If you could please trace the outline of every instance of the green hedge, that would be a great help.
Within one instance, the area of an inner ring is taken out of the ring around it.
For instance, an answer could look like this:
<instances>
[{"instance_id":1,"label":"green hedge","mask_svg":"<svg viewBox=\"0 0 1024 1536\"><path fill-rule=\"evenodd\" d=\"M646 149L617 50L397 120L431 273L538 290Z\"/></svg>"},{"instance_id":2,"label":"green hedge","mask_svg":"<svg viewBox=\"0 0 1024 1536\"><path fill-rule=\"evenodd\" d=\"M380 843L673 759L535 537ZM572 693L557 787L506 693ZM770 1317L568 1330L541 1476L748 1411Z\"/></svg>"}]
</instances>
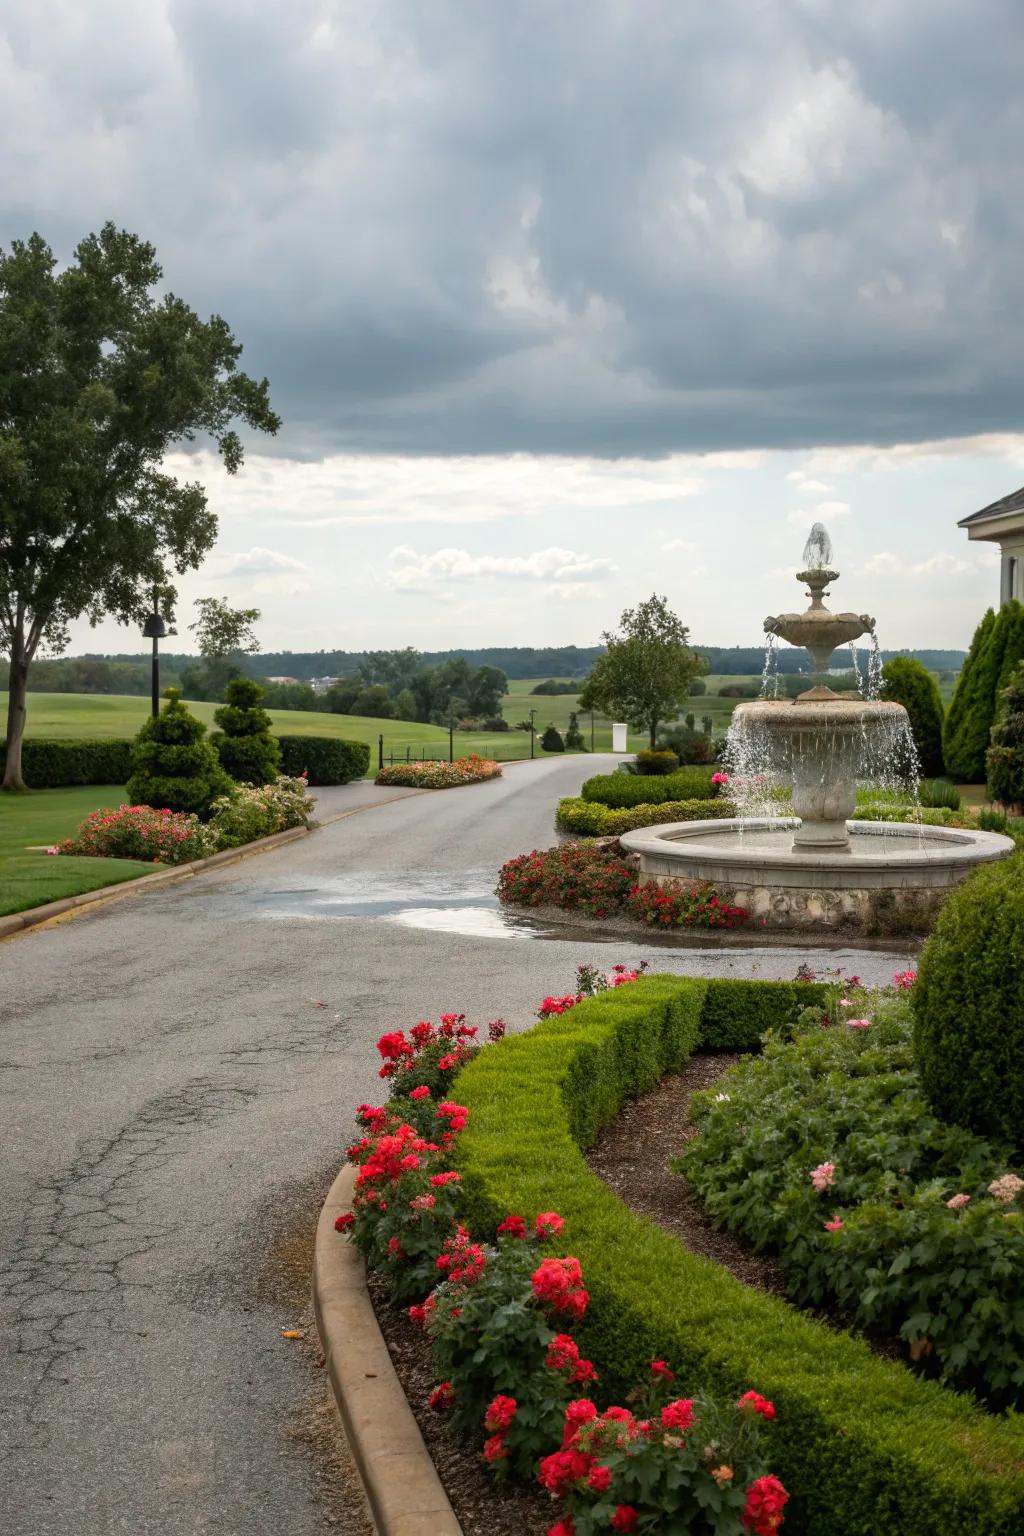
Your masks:
<instances>
[{"instance_id":1,"label":"green hedge","mask_svg":"<svg viewBox=\"0 0 1024 1536\"><path fill-rule=\"evenodd\" d=\"M56 788L92 784L126 784L130 774L131 739L106 738L102 739L53 739L29 737L23 740L22 751L23 775L28 787L34 789ZM6 757L6 741L0 741L0 762Z\"/></svg>"},{"instance_id":2,"label":"green hedge","mask_svg":"<svg viewBox=\"0 0 1024 1536\"><path fill-rule=\"evenodd\" d=\"M669 822L728 818L737 815L737 809L733 802L724 799L706 800L680 800L615 809L601 803L568 796L560 801L556 815L556 827L561 831L579 836L597 836L616 835L641 827Z\"/></svg>"},{"instance_id":3,"label":"green hedge","mask_svg":"<svg viewBox=\"0 0 1024 1536\"><path fill-rule=\"evenodd\" d=\"M645 1376L650 1359L664 1356L679 1371L681 1388L734 1396L752 1387L774 1400L779 1416L773 1432L773 1466L792 1494L785 1528L795 1536L933 1535L940 1530L983 1536L1019 1536L1024 1527L1024 1421L989 1417L969 1401L874 1354L862 1340L817 1322L774 1295L746 1287L718 1265L696 1256L655 1224L632 1213L587 1166L580 1152L629 1097L650 1090L665 1073L679 1068L697 1045L743 1044L765 1020L782 1021L810 987L655 977L606 993L481 1053L459 1076L458 1092L471 1117L457 1149L470 1228L482 1235L507 1214L557 1209L566 1220L565 1249L581 1259L591 1302L577 1337L613 1395Z\"/></svg>"},{"instance_id":4,"label":"green hedge","mask_svg":"<svg viewBox=\"0 0 1024 1536\"><path fill-rule=\"evenodd\" d=\"M712 766L691 766L663 776L641 775L618 773L593 776L582 784L581 793L582 799L615 808L631 807L640 804L657 804L669 801L701 799L714 800L718 789L710 783Z\"/></svg>"},{"instance_id":5,"label":"green hedge","mask_svg":"<svg viewBox=\"0 0 1024 1536\"><path fill-rule=\"evenodd\" d=\"M343 784L365 776L369 767L370 749L367 743L336 738L307 735L283 735L278 738L282 751L281 773L290 776L297 776L307 771L309 785L316 786Z\"/></svg>"}]
</instances>

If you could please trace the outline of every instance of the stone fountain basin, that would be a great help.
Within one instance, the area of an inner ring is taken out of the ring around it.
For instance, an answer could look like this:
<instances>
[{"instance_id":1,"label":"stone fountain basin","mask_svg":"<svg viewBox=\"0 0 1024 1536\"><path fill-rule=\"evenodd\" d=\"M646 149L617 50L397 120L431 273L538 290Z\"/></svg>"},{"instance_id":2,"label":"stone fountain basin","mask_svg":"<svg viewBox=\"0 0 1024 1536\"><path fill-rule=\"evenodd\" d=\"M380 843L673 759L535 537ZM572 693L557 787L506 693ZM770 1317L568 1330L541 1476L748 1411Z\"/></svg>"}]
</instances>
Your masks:
<instances>
[{"instance_id":1,"label":"stone fountain basin","mask_svg":"<svg viewBox=\"0 0 1024 1536\"><path fill-rule=\"evenodd\" d=\"M1002 859L1016 850L1011 838L987 832L883 822L849 821L849 847L827 850L792 845L798 818L778 817L668 823L623 834L619 841L626 851L639 856L642 879L714 882L724 900L745 907L762 925L785 929L851 927L867 932L925 931L946 893L981 863Z\"/></svg>"}]
</instances>

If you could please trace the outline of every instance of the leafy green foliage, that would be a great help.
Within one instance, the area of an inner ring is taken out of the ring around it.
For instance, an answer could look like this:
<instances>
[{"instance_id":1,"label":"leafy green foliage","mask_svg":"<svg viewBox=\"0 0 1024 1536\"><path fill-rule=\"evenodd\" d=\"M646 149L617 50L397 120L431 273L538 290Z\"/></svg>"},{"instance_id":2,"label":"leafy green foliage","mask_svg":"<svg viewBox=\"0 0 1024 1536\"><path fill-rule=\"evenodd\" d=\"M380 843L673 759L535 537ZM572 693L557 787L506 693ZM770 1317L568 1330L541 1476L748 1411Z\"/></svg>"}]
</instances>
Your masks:
<instances>
[{"instance_id":1,"label":"leafy green foliage","mask_svg":"<svg viewBox=\"0 0 1024 1536\"><path fill-rule=\"evenodd\" d=\"M321 786L343 784L365 776L369 768L370 750L368 743L333 738L305 735L280 735L278 739L281 749L281 772L290 777L305 776L310 786Z\"/></svg>"},{"instance_id":2,"label":"leafy green foliage","mask_svg":"<svg viewBox=\"0 0 1024 1536\"><path fill-rule=\"evenodd\" d=\"M129 776L132 740L115 738L91 740L87 738L55 739L29 737L22 745L22 765L26 785L31 789L58 788L82 784L125 784ZM5 743L0 740L0 757L5 749Z\"/></svg>"},{"instance_id":3,"label":"leafy green foliage","mask_svg":"<svg viewBox=\"0 0 1024 1536\"><path fill-rule=\"evenodd\" d=\"M540 744L543 750L550 752L563 752L565 748L565 741L555 725L550 723L542 733Z\"/></svg>"},{"instance_id":4,"label":"leafy green foliage","mask_svg":"<svg viewBox=\"0 0 1024 1536\"><path fill-rule=\"evenodd\" d=\"M775 1296L746 1287L625 1206L587 1166L580 1152L629 1097L649 1091L666 1072L679 1069L700 1040L705 998L723 984L696 978L656 977L604 994L484 1052L459 1077L459 1093L471 1117L458 1149L468 1221L473 1231L493 1230L508 1211L558 1209L565 1218L592 1297L578 1340L601 1374L605 1391L628 1391L656 1357L669 1358L690 1390L736 1399L753 1376L779 1409L773 1435L772 1463L794 1496L786 1526L802 1536L835 1536L837 1509L845 1536L877 1536L882 1529L906 1536L933 1536L936 1529L971 1531L971 1536L1018 1536L1024 1522L1024 1424L990 1418L970 1402L873 1354L861 1340L811 1320Z\"/></svg>"},{"instance_id":5,"label":"leafy green foliage","mask_svg":"<svg viewBox=\"0 0 1024 1536\"><path fill-rule=\"evenodd\" d=\"M216 749L206 737L206 726L189 713L175 688L166 691L167 702L159 715L146 721L133 744L127 792L132 802L175 811L188 811L204 817L218 797L232 794L232 782L221 766Z\"/></svg>"},{"instance_id":6,"label":"leafy green foliage","mask_svg":"<svg viewBox=\"0 0 1024 1536\"><path fill-rule=\"evenodd\" d=\"M598 710L610 718L625 720L636 729L648 730L650 746L654 750L658 721L675 716L688 695L690 683L706 668L702 659L688 645L689 631L668 607L666 599L654 595L634 610L626 609L620 619L622 635L603 634L607 654L598 659L580 692L579 707L583 710Z\"/></svg>"},{"instance_id":7,"label":"leafy green foliage","mask_svg":"<svg viewBox=\"0 0 1024 1536\"><path fill-rule=\"evenodd\" d=\"M657 804L673 800L714 799L718 788L711 783L711 772L698 767L690 767L662 776L636 775L621 773L597 775L583 782L580 793L584 801L597 802L615 809L643 804Z\"/></svg>"},{"instance_id":8,"label":"leafy green foliage","mask_svg":"<svg viewBox=\"0 0 1024 1536\"><path fill-rule=\"evenodd\" d=\"M223 734L215 738L215 744L222 766L235 781L258 785L269 784L276 780L281 760L280 743L270 734L271 718L261 706L263 691L260 685L248 678L236 677L229 682L225 695L225 704L216 711L214 717Z\"/></svg>"},{"instance_id":9,"label":"leafy green foliage","mask_svg":"<svg viewBox=\"0 0 1024 1536\"><path fill-rule=\"evenodd\" d=\"M1000 714L991 732L991 745L986 756L989 797L1007 807L1024 809L1024 661L1014 670L1001 694Z\"/></svg>"},{"instance_id":10,"label":"leafy green foliage","mask_svg":"<svg viewBox=\"0 0 1024 1536\"><path fill-rule=\"evenodd\" d=\"M181 299L160 289L162 274L151 245L109 223L80 242L70 263L59 269L53 252L38 233L0 253L0 648L11 658L5 787L21 787L21 756L28 669L41 643L62 649L72 620L112 614L124 623L139 623L157 586L165 606L174 595L166 573L195 568L214 541L217 524L199 482L178 483L166 470L167 449L203 434L215 440L229 474L243 463L242 443L233 425L239 419L255 430L275 432L280 422L270 407L267 381L253 381L237 367L241 349L222 318L204 321Z\"/></svg>"},{"instance_id":11,"label":"leafy green foliage","mask_svg":"<svg viewBox=\"0 0 1024 1536\"><path fill-rule=\"evenodd\" d=\"M1024 1009L1021 1004L1024 972L1024 859L1019 854L979 870L950 896L923 951L913 1001L915 1021L914 1044L925 1094L937 1114L986 1135L1009 1139L1024 1149Z\"/></svg>"},{"instance_id":12,"label":"leafy green foliage","mask_svg":"<svg viewBox=\"0 0 1024 1536\"><path fill-rule=\"evenodd\" d=\"M946 715L943 748L947 771L958 782L983 783L986 777L986 753L990 743L990 733L998 711L1000 694L1017 665L1024 657L1024 607L1016 600L1004 605L997 614L989 609L977 630Z\"/></svg>"},{"instance_id":13,"label":"leafy green foliage","mask_svg":"<svg viewBox=\"0 0 1024 1536\"><path fill-rule=\"evenodd\" d=\"M920 780L918 794L920 805L925 808L945 808L955 811L961 810L962 798L958 787L945 778Z\"/></svg>"},{"instance_id":14,"label":"leafy green foliage","mask_svg":"<svg viewBox=\"0 0 1024 1536\"><path fill-rule=\"evenodd\" d=\"M881 697L885 700L902 704L907 711L922 774L931 777L942 775L944 768L942 750L943 705L938 685L933 675L917 661L909 657L896 657L883 664Z\"/></svg>"},{"instance_id":15,"label":"leafy green foliage","mask_svg":"<svg viewBox=\"0 0 1024 1536\"><path fill-rule=\"evenodd\" d=\"M680 1165L714 1217L757 1247L780 1251L789 1295L803 1305L833 1305L859 1327L904 1340L910 1356L955 1385L985 1392L999 1405L1024 1397L1024 1316L1017 1305L1024 1266L1024 1215L988 1192L988 1186L1008 1173L1008 1153L929 1113L914 1066L908 1001L854 994L855 1011L871 1008L871 1022L823 1028L821 1006L807 1010L808 1031L791 1043L768 1043L763 1057L731 1071L710 1091L695 1097L693 1109L701 1134L688 1146ZM819 1190L811 1177L829 1169L827 1185ZM945 1203L959 1197L965 1209Z\"/></svg>"},{"instance_id":16,"label":"leafy green foliage","mask_svg":"<svg viewBox=\"0 0 1024 1536\"><path fill-rule=\"evenodd\" d=\"M678 770L680 764L677 754L670 750L642 750L637 752L635 761L637 774L644 776L663 776L674 773Z\"/></svg>"},{"instance_id":17,"label":"leafy green foliage","mask_svg":"<svg viewBox=\"0 0 1024 1536\"><path fill-rule=\"evenodd\" d=\"M609 836L646 826L681 821L730 818L738 814L735 803L721 798L710 800L672 800L654 804L644 803L631 807L611 808L598 801L589 801L579 797L566 797L559 801L556 817L557 830L580 836Z\"/></svg>"}]
</instances>

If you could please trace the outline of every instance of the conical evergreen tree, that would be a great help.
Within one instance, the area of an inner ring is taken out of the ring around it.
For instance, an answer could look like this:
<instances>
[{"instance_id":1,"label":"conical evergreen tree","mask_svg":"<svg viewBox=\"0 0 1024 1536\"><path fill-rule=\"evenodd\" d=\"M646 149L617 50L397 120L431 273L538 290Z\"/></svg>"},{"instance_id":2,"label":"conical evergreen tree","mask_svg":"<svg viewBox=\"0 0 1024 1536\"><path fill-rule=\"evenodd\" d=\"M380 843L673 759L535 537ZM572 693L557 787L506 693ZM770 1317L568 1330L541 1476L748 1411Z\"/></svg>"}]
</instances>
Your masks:
<instances>
[{"instance_id":1,"label":"conical evergreen tree","mask_svg":"<svg viewBox=\"0 0 1024 1536\"><path fill-rule=\"evenodd\" d=\"M1018 663L1001 695L1001 714L992 730L992 743L987 754L988 790L990 798L1011 810L1024 808L1024 663Z\"/></svg>"},{"instance_id":2,"label":"conical evergreen tree","mask_svg":"<svg viewBox=\"0 0 1024 1536\"><path fill-rule=\"evenodd\" d=\"M165 694L167 703L159 715L148 720L135 738L131 756L132 773L126 786L131 803L205 815L215 799L233 791L232 781L221 766L216 749L206 737L206 726L192 715L182 702L178 688L169 688Z\"/></svg>"},{"instance_id":3,"label":"conical evergreen tree","mask_svg":"<svg viewBox=\"0 0 1024 1536\"><path fill-rule=\"evenodd\" d=\"M919 660L901 656L890 659L882 668L882 699L903 704L908 714L922 775L931 778L942 776L944 769L942 747L943 704L936 680Z\"/></svg>"},{"instance_id":4,"label":"conical evergreen tree","mask_svg":"<svg viewBox=\"0 0 1024 1536\"><path fill-rule=\"evenodd\" d=\"M272 783L278 775L281 759L280 743L270 734L271 716L260 706L265 690L252 679L240 676L232 679L226 686L225 704L215 711L214 718L223 733L213 741L222 766L237 781L257 785Z\"/></svg>"},{"instance_id":5,"label":"conical evergreen tree","mask_svg":"<svg viewBox=\"0 0 1024 1536\"><path fill-rule=\"evenodd\" d=\"M995 613L989 609L978 627L946 717L943 748L947 774L959 782L984 783L986 778L986 756L992 727L999 709L999 694L1019 661L1024 658L1024 609L1018 601L1012 601Z\"/></svg>"}]
</instances>

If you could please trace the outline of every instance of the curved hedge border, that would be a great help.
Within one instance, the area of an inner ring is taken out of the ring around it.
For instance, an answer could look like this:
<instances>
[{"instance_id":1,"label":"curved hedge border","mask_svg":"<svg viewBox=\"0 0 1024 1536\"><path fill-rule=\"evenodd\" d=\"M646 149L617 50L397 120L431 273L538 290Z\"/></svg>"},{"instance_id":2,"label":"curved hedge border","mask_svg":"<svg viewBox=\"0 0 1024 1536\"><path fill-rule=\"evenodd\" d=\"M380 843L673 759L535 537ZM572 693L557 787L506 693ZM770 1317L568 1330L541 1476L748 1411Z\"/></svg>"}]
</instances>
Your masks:
<instances>
[{"instance_id":1,"label":"curved hedge border","mask_svg":"<svg viewBox=\"0 0 1024 1536\"><path fill-rule=\"evenodd\" d=\"M556 828L560 831L579 836L598 836L615 835L638 828L668 822L729 818L738 815L735 803L724 799L677 800L654 804L646 803L624 808L612 808L601 803L588 801L580 797L567 797L560 800L556 814Z\"/></svg>"},{"instance_id":2,"label":"curved hedge border","mask_svg":"<svg viewBox=\"0 0 1024 1536\"><path fill-rule=\"evenodd\" d=\"M483 1052L458 1076L458 1096L471 1112L457 1151L471 1230L491 1232L506 1213L557 1209L565 1217L571 1250L581 1261L592 1301L578 1338L613 1393L641 1378L651 1357L669 1358L688 1388L735 1396L752 1382L778 1405L776 1468L794 1497L786 1521L795 1536L877 1536L881 1532L933 1536L936 1530L970 1532L972 1536L1019 1536L1024 1527L1024 1419L989 1417L969 1401L877 1356L860 1340L817 1322L774 1296L746 1287L717 1265L688 1252L674 1237L629 1210L587 1166L580 1152L629 1097L650 1091L665 1073L679 1069L695 1048L752 1049L765 1028L788 1021L797 1005L823 995L815 984L716 981L658 976L610 991Z\"/></svg>"},{"instance_id":3,"label":"curved hedge border","mask_svg":"<svg viewBox=\"0 0 1024 1536\"><path fill-rule=\"evenodd\" d=\"M631 807L640 804L654 804L677 800L716 799L719 788L710 782L715 765L684 767L669 775L642 775L619 773L597 775L585 780L579 793L585 801L603 804L613 808Z\"/></svg>"}]
</instances>

